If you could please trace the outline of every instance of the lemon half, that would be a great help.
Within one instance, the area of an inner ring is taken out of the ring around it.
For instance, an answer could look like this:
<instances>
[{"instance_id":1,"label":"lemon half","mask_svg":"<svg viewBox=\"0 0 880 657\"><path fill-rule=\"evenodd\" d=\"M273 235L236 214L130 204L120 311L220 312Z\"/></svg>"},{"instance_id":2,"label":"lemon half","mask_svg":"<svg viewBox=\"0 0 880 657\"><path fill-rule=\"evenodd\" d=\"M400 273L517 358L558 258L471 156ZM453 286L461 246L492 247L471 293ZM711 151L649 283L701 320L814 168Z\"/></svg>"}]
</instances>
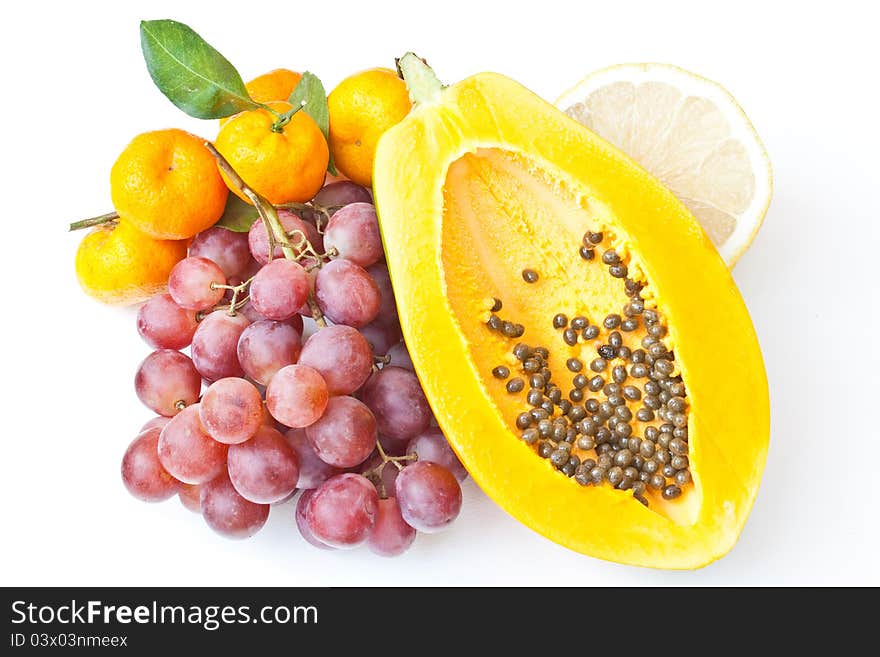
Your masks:
<instances>
[{"instance_id":1,"label":"lemon half","mask_svg":"<svg viewBox=\"0 0 880 657\"><path fill-rule=\"evenodd\" d=\"M590 74L556 101L557 107L628 154L668 187L690 210L702 225L728 266L732 267L753 241L763 221L772 196L772 172L769 157L753 126L735 99L719 84L675 66L653 63L616 65Z\"/></svg>"}]
</instances>

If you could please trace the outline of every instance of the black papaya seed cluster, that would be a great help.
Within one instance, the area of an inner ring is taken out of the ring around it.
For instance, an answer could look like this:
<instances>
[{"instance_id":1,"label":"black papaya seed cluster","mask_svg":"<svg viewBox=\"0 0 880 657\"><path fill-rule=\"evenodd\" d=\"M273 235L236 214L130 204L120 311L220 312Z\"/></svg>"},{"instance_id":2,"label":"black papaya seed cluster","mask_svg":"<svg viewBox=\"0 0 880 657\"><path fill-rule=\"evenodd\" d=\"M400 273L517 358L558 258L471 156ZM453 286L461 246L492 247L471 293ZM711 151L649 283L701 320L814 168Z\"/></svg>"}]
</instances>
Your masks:
<instances>
[{"instance_id":1,"label":"black papaya seed cluster","mask_svg":"<svg viewBox=\"0 0 880 657\"><path fill-rule=\"evenodd\" d=\"M560 472L583 486L608 484L620 490L630 490L635 498L647 506L650 492L670 501L680 497L692 480L688 455L688 403L685 385L675 363L675 355L665 341L668 330L658 309L648 308L641 294L645 285L630 278L628 266L614 248L605 248L597 259L596 253L605 239L602 232L587 231L578 252L583 261L601 263L611 277L622 280L628 300L619 313L610 313L594 323L583 314L570 318L562 312L554 314L550 322L559 334L566 370L572 377L565 382L554 380L550 365L551 349L519 342L512 348L519 372L501 364L492 370L493 377L504 381L507 393L524 395L524 408L513 421L521 439ZM500 319L501 301L495 298L488 326L508 338L518 338L526 332L523 325ZM525 283L536 284L541 275L531 268L521 272ZM585 344L595 355L586 362L582 358Z\"/></svg>"}]
</instances>

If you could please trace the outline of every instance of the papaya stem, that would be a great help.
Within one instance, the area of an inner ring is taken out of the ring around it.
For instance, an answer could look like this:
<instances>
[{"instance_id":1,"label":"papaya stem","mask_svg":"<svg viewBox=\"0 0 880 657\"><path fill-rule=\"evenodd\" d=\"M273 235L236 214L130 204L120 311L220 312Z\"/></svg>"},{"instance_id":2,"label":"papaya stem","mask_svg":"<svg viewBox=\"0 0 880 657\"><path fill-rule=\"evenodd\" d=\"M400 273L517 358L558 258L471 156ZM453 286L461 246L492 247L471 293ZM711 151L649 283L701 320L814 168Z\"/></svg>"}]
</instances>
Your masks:
<instances>
[{"instance_id":1,"label":"papaya stem","mask_svg":"<svg viewBox=\"0 0 880 657\"><path fill-rule=\"evenodd\" d=\"M430 104L438 101L443 88L442 84L434 72L423 59L412 52L408 52L397 60L397 68L407 85L409 92L410 98L414 104Z\"/></svg>"},{"instance_id":2,"label":"papaya stem","mask_svg":"<svg viewBox=\"0 0 880 657\"><path fill-rule=\"evenodd\" d=\"M99 216L78 221L69 224L69 231L74 231L90 227L116 222L119 218L118 212L113 211Z\"/></svg>"}]
</instances>

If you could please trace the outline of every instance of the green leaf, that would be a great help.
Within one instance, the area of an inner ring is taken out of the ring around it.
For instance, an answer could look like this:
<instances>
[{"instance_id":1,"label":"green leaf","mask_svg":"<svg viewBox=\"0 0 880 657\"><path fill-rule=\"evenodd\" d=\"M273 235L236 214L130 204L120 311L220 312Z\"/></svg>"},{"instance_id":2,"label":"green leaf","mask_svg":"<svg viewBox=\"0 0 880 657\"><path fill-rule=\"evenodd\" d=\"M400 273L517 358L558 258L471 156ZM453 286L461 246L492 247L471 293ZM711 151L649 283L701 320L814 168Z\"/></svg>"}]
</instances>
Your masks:
<instances>
[{"instance_id":1,"label":"green leaf","mask_svg":"<svg viewBox=\"0 0 880 657\"><path fill-rule=\"evenodd\" d=\"M142 51L150 74L155 84L168 99L187 114L198 119L217 119L230 116L241 111L257 108L261 106L250 98L240 75L230 62L186 25L172 20L141 21L140 28Z\"/></svg>"},{"instance_id":2,"label":"green leaf","mask_svg":"<svg viewBox=\"0 0 880 657\"><path fill-rule=\"evenodd\" d=\"M303 110L316 122L329 144L329 111L325 88L317 76L308 71L303 73L301 79L289 97L289 102L295 107L301 105L304 100ZM327 170L333 175L337 173L331 157Z\"/></svg>"},{"instance_id":3,"label":"green leaf","mask_svg":"<svg viewBox=\"0 0 880 657\"><path fill-rule=\"evenodd\" d=\"M230 192L228 196L224 212L221 217L215 225L236 232L247 232L259 215L256 207L247 203L241 199L234 193Z\"/></svg>"}]
</instances>

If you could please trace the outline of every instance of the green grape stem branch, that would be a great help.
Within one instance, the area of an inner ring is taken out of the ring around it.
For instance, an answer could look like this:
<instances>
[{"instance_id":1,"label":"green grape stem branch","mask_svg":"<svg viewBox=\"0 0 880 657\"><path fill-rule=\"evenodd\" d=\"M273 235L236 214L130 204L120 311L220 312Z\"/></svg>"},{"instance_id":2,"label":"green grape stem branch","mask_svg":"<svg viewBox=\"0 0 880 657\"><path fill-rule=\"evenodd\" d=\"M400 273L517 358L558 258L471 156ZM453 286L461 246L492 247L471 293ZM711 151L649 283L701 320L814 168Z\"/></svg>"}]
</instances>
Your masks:
<instances>
[{"instance_id":1,"label":"green grape stem branch","mask_svg":"<svg viewBox=\"0 0 880 657\"><path fill-rule=\"evenodd\" d=\"M284 228L273 205L266 199L250 187L233 168L223 156L210 142L205 142L205 146L218 161L218 165L223 171L231 182L253 203L265 225L269 240L269 249L270 257L274 250L275 243L280 246L285 257L294 261L298 261L298 255L288 239ZM320 327L326 327L327 323L315 300L313 292L310 292L307 302L314 321Z\"/></svg>"}]
</instances>

